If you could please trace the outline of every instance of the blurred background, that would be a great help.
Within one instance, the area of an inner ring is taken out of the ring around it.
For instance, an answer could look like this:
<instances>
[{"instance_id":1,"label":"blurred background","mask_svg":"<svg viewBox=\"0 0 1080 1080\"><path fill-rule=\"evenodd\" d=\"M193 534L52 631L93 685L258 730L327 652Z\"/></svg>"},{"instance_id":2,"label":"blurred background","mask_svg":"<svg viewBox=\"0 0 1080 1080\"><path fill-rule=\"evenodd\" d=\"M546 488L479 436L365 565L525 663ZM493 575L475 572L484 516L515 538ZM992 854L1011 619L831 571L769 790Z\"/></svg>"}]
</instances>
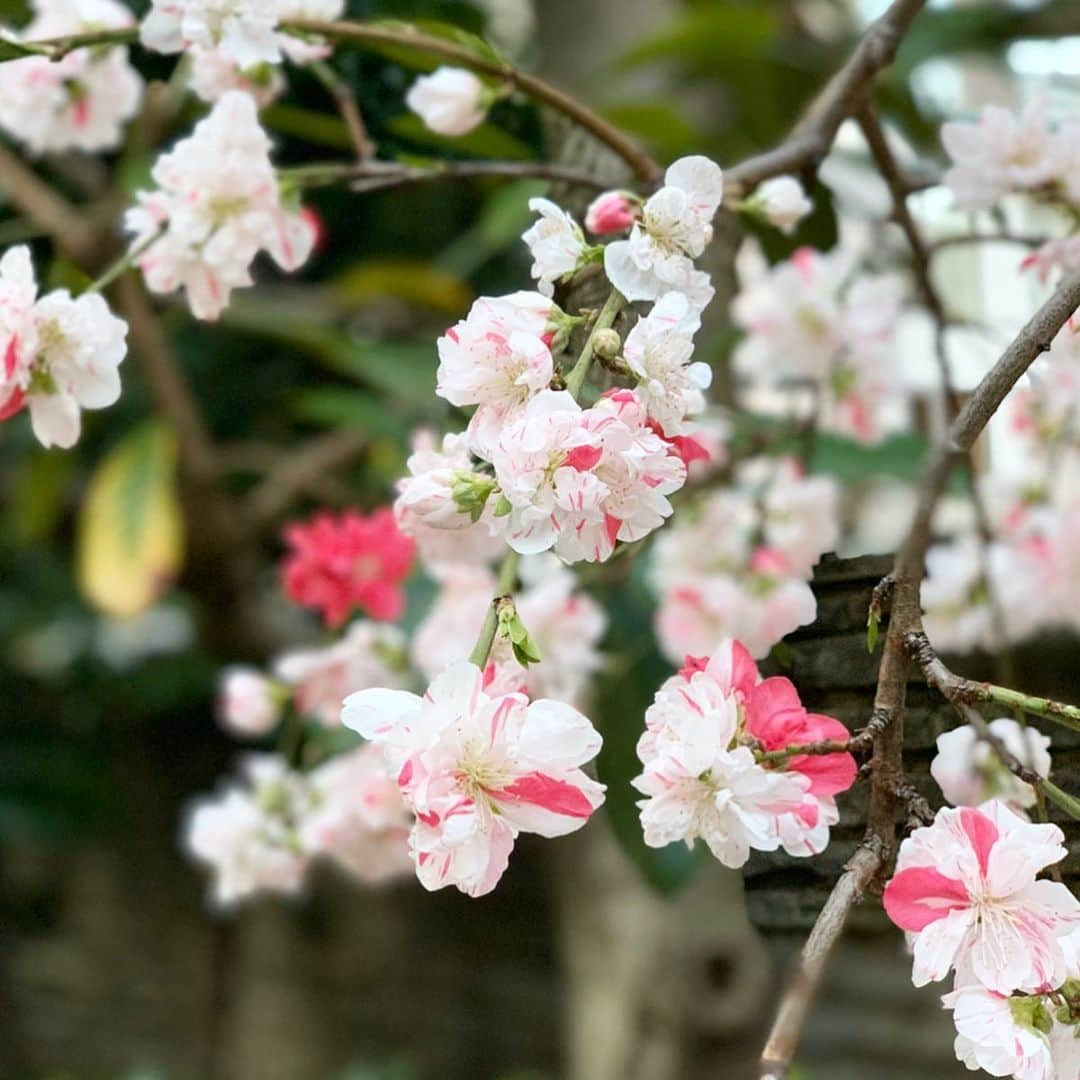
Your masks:
<instances>
[{"instance_id":1,"label":"blurred background","mask_svg":"<svg viewBox=\"0 0 1080 1080\"><path fill-rule=\"evenodd\" d=\"M129 359L120 404L89 417L75 451L42 451L21 419L0 428L0 1077L393 1079L474 1077L597 1080L748 1076L803 920L774 914L763 937L747 918L741 877L688 853L644 850L628 790L579 835L539 846L525 841L497 892L481 900L424 892L412 881L368 891L323 872L301 902L260 901L228 917L207 910L204 877L179 852L183 805L229 770L239 748L215 726L213 704L218 669L320 636L318 627L284 602L277 579L280 525L323 505L372 508L389 502L415 426L450 422L434 391L435 339L479 295L528 287L527 200L543 182L435 182L369 195L322 189L310 197L326 229L323 246L301 276L284 282L268 269L215 326L196 324L181 306L165 306L162 321L214 439L228 450L220 476L194 481L159 423L152 374ZM509 56L580 95L664 160L699 151L726 165L777 142L883 3L876 0L393 0L349 2L350 16L437 19L489 37ZM878 94L884 116L915 160L940 168L939 123L989 101L1012 105L1042 91L1065 103L1080 92L1080 6L1074 0L942 1L922 14ZM950 1027L933 990L913 992L899 939L868 920L841 951L799 1060L802 1078L955 1076ZM619 174L616 164L523 102L502 102L482 127L451 145L426 132L401 101L415 73L392 55L345 52L333 61L355 91L382 155L553 158ZM901 327L902 365L916 399L909 432L870 450L825 440L815 467L842 475L851 510L845 554L888 552L902 530L912 476L935 426L928 322L915 312ZM649 643L650 599L638 585L607 591L599 578L585 584L614 610L614 664L597 699L608 746L607 781L626 784L644 705L667 670ZM987 248L951 251L939 268L955 305L984 328L955 340L961 380L969 385L1036 298L1038 283L1015 278L1016 252ZM889 207L856 131L845 130L814 194L818 209L793 238L763 236L766 256L777 260L802 242L829 249L840 235L873 246ZM123 206L145 180L158 147L189 128L203 106L184 98L154 132L136 123L115 161L45 158L38 171L80 203ZM349 142L319 83L292 69L289 94L263 114L286 165L342 155ZM725 401L739 230L723 220L706 262L719 292L698 355L715 366L717 400ZM26 240L55 284L76 274L0 194L0 248ZM914 202L932 237L965 227L947 195L931 188ZM240 534L228 525L230 499L257 494L257 524ZM411 579L406 625L414 625L432 596L430 582ZM123 549L101 542L101 522L122 519L132 542ZM169 79L172 60L138 54L147 79ZM25 21L20 6L0 0L3 21Z\"/></svg>"}]
</instances>

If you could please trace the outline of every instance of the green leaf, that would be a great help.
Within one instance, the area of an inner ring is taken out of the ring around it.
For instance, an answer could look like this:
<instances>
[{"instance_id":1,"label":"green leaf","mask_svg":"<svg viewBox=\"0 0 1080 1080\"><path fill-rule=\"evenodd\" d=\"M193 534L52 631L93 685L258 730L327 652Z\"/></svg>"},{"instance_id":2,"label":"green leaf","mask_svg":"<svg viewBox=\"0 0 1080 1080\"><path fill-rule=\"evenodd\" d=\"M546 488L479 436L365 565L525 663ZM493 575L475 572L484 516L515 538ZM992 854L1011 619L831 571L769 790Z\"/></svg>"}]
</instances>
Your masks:
<instances>
[{"instance_id":1,"label":"green leaf","mask_svg":"<svg viewBox=\"0 0 1080 1080\"><path fill-rule=\"evenodd\" d=\"M329 148L351 151L353 144L346 125L338 117L292 105L278 103L269 106L260 112L260 118L267 128L279 133Z\"/></svg>"},{"instance_id":2,"label":"green leaf","mask_svg":"<svg viewBox=\"0 0 1080 1080\"><path fill-rule=\"evenodd\" d=\"M333 279L331 287L340 299L352 307L389 295L418 307L425 306L456 317L467 309L474 296L471 287L458 276L425 260L402 257L397 258L366 259L354 264Z\"/></svg>"},{"instance_id":3,"label":"green leaf","mask_svg":"<svg viewBox=\"0 0 1080 1080\"><path fill-rule=\"evenodd\" d=\"M279 300L272 302L251 297L232 303L222 319L223 324L279 343L308 355L336 373L382 391L399 403L419 409L429 409L434 394L436 355L433 343L372 341L356 337L328 322L325 317L313 317L310 307Z\"/></svg>"},{"instance_id":4,"label":"green leaf","mask_svg":"<svg viewBox=\"0 0 1080 1080\"><path fill-rule=\"evenodd\" d=\"M703 137L701 131L687 120L682 112L670 104L652 99L648 101L619 103L604 110L604 116L618 128L643 140L656 155L665 160L674 160L702 142Z\"/></svg>"},{"instance_id":5,"label":"green leaf","mask_svg":"<svg viewBox=\"0 0 1080 1080\"><path fill-rule=\"evenodd\" d=\"M917 433L904 433L892 436L875 446L867 446L846 438L822 434L815 436L811 465L813 471L831 473L844 483L858 483L877 476L890 476L914 482L918 478L929 444L925 436Z\"/></svg>"},{"instance_id":6,"label":"green leaf","mask_svg":"<svg viewBox=\"0 0 1080 1080\"><path fill-rule=\"evenodd\" d=\"M300 391L291 399L290 408L295 418L330 428L351 428L373 436L398 440L402 434L403 422L401 417L388 409L385 401L378 399L363 391L344 388L322 388Z\"/></svg>"},{"instance_id":7,"label":"green leaf","mask_svg":"<svg viewBox=\"0 0 1080 1080\"><path fill-rule=\"evenodd\" d=\"M450 42L466 49L480 59L508 67L506 60L486 41L481 37L453 24L429 19L418 19L407 22L398 20L385 19L373 21L371 25L395 31L403 35L423 34ZM395 62L419 71L430 71L441 65L454 63L434 54L420 45L414 47L407 44L385 43L372 43L364 47ZM483 79L484 73L478 73Z\"/></svg>"},{"instance_id":8,"label":"green leaf","mask_svg":"<svg viewBox=\"0 0 1080 1080\"><path fill-rule=\"evenodd\" d=\"M82 593L94 607L116 617L132 617L148 609L165 591L180 569L183 553L183 520L176 488L177 454L175 435L162 424L151 421L125 436L99 464L91 479L80 511L77 547L78 582Z\"/></svg>"},{"instance_id":9,"label":"green leaf","mask_svg":"<svg viewBox=\"0 0 1080 1080\"><path fill-rule=\"evenodd\" d=\"M868 653L872 655L875 651L879 637L880 613L872 610L868 613L867 624L866 644Z\"/></svg>"}]
</instances>

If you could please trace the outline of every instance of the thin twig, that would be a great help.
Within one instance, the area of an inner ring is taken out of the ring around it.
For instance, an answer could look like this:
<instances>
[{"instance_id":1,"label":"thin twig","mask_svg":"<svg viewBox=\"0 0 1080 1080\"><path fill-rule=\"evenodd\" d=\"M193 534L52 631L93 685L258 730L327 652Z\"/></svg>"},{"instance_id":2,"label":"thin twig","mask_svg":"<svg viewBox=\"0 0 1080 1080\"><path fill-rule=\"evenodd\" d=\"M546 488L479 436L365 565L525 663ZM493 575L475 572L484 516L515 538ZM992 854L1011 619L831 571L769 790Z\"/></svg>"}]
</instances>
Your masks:
<instances>
[{"instance_id":1,"label":"thin twig","mask_svg":"<svg viewBox=\"0 0 1080 1080\"><path fill-rule=\"evenodd\" d=\"M459 179L493 177L512 179L542 179L601 190L609 186L607 182L594 175L574 168L539 162L467 161L436 161L422 166L391 162L370 160L365 162L328 162L282 168L277 171L281 179L298 187L307 188L347 183L352 191L367 192L404 184L430 181L446 178Z\"/></svg>"},{"instance_id":2,"label":"thin twig","mask_svg":"<svg viewBox=\"0 0 1080 1080\"><path fill-rule=\"evenodd\" d=\"M309 64L309 68L316 77L332 96L348 132L359 162L364 162L373 158L377 147L371 139L358 105L349 86L330 65L318 59Z\"/></svg>"}]
</instances>

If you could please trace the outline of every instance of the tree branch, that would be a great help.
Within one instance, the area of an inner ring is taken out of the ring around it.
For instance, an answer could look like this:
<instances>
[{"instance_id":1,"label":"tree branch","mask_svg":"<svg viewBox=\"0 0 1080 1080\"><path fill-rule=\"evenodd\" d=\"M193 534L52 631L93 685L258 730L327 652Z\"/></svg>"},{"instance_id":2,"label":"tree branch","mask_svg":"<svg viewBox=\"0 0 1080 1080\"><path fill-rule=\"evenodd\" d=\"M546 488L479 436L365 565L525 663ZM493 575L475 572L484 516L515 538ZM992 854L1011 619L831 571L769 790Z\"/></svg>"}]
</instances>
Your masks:
<instances>
[{"instance_id":1,"label":"tree branch","mask_svg":"<svg viewBox=\"0 0 1080 1080\"><path fill-rule=\"evenodd\" d=\"M367 192L409 183L424 182L447 178L459 179L493 177L512 179L542 179L601 190L610 185L594 175L573 168L542 162L458 161L439 161L430 165L418 166L395 162L369 160L364 162L331 162L282 168L277 171L282 179L305 188L347 183L353 191Z\"/></svg>"},{"instance_id":2,"label":"tree branch","mask_svg":"<svg viewBox=\"0 0 1080 1080\"><path fill-rule=\"evenodd\" d=\"M900 44L914 20L926 4L926 0L894 0L889 8L868 27L848 60L823 89L802 119L779 146L743 161L725 172L725 185L734 198L744 194L764 180L785 173L813 174L831 149L841 124L856 113L871 91L873 82L879 72L891 63Z\"/></svg>"},{"instance_id":3,"label":"tree branch","mask_svg":"<svg viewBox=\"0 0 1080 1080\"><path fill-rule=\"evenodd\" d=\"M788 1075L807 1016L823 977L831 952L842 935L848 915L881 870L884 862L884 852L876 842L871 841L858 848L831 892L801 952L799 964L784 995L761 1058L761 1080L784 1080Z\"/></svg>"}]
</instances>

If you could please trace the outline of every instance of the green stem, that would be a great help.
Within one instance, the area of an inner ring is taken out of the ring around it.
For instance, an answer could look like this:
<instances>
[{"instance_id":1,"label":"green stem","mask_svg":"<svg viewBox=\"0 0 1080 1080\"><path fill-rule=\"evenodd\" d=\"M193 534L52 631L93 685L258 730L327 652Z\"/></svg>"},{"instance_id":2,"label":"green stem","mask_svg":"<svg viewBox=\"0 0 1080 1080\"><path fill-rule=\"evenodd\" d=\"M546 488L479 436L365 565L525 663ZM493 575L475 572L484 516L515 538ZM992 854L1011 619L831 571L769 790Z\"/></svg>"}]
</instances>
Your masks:
<instances>
[{"instance_id":1,"label":"green stem","mask_svg":"<svg viewBox=\"0 0 1080 1080\"><path fill-rule=\"evenodd\" d=\"M575 399L579 396L591 366L594 353L596 335L603 330L610 329L625 302L624 297L613 288L597 317L575 365L566 378L566 388Z\"/></svg>"},{"instance_id":2,"label":"green stem","mask_svg":"<svg viewBox=\"0 0 1080 1080\"><path fill-rule=\"evenodd\" d=\"M106 45L127 45L137 41L139 32L138 26L105 29L34 42L20 42L7 37L0 33L0 62L19 59L29 56L42 56L54 61L60 60L77 49Z\"/></svg>"},{"instance_id":3,"label":"green stem","mask_svg":"<svg viewBox=\"0 0 1080 1080\"><path fill-rule=\"evenodd\" d=\"M793 744L780 749L769 751L755 751L755 758L760 762L782 762L794 756L816 756L851 752L851 745L849 740L824 740L819 742L803 744Z\"/></svg>"},{"instance_id":4,"label":"green stem","mask_svg":"<svg viewBox=\"0 0 1080 1080\"><path fill-rule=\"evenodd\" d=\"M1038 788L1044 793L1047 798L1075 820L1080 821L1080 801L1060 788L1049 780L1045 779L1040 781Z\"/></svg>"},{"instance_id":5,"label":"green stem","mask_svg":"<svg viewBox=\"0 0 1080 1080\"><path fill-rule=\"evenodd\" d=\"M1080 707L1060 703L1046 698L1032 696L1004 687L988 684L980 684L980 690L985 696L985 700L994 702L1015 710L1019 710L1051 720L1073 731L1080 731Z\"/></svg>"},{"instance_id":6,"label":"green stem","mask_svg":"<svg viewBox=\"0 0 1080 1080\"><path fill-rule=\"evenodd\" d=\"M470 662L482 669L486 666L493 646L498 627L498 619L497 606L500 599L511 594L516 581L519 556L517 552L511 549L506 554L500 567L493 598L488 610L477 641L469 657Z\"/></svg>"},{"instance_id":7,"label":"green stem","mask_svg":"<svg viewBox=\"0 0 1080 1080\"><path fill-rule=\"evenodd\" d=\"M139 257L149 249L162 235L165 229L161 226L158 230L130 249L123 255L118 258L108 267L85 289L84 293L99 293L134 265Z\"/></svg>"}]
</instances>

